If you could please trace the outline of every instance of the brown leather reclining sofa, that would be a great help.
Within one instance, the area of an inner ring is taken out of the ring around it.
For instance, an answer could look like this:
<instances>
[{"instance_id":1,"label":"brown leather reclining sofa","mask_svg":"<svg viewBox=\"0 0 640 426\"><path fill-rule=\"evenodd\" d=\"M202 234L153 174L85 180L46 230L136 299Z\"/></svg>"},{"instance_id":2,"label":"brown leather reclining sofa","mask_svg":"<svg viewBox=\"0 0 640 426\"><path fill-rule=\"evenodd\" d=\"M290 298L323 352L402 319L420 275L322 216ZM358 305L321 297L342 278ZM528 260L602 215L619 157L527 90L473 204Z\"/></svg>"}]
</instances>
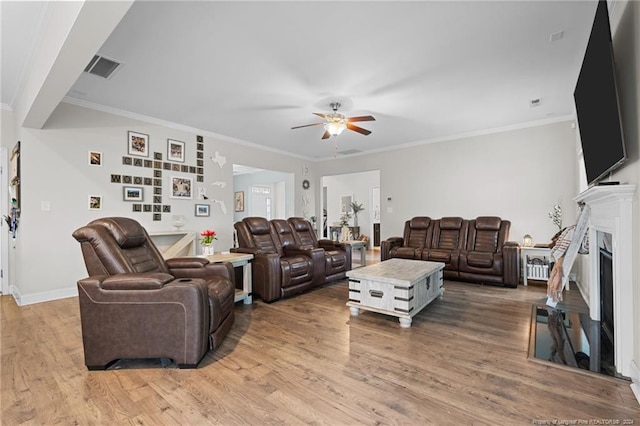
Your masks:
<instances>
[{"instance_id":1,"label":"brown leather reclining sofa","mask_svg":"<svg viewBox=\"0 0 640 426\"><path fill-rule=\"evenodd\" d=\"M403 237L393 237L381 242L381 261L393 258L401 258L441 262L445 263L444 277L449 279L484 283L501 284L508 287L517 287L520 277L519 243L507 241L509 236L510 222L497 217L486 216L468 220L457 217L445 217L437 220L420 215L405 222Z\"/></svg>"}]
</instances>

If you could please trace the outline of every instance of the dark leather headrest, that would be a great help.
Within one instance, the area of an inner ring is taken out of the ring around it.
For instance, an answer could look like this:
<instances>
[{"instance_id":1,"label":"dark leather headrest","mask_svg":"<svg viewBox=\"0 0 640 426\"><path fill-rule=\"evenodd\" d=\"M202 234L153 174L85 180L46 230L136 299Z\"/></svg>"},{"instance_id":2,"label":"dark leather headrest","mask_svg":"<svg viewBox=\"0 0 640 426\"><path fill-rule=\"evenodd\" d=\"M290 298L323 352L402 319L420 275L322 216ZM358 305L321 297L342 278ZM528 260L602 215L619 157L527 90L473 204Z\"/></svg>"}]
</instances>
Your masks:
<instances>
[{"instance_id":1,"label":"dark leather headrest","mask_svg":"<svg viewBox=\"0 0 640 426\"><path fill-rule=\"evenodd\" d=\"M130 218L118 217L112 217L110 218L103 218L97 219L89 223L88 226L101 226L107 229L121 248L131 248L140 246L144 244L146 240L146 234L144 228L136 221Z\"/></svg>"},{"instance_id":2,"label":"dark leather headrest","mask_svg":"<svg viewBox=\"0 0 640 426\"><path fill-rule=\"evenodd\" d=\"M424 229L428 228L431 221L431 217L415 217L410 220L410 228L415 229Z\"/></svg>"},{"instance_id":3,"label":"dark leather headrest","mask_svg":"<svg viewBox=\"0 0 640 426\"><path fill-rule=\"evenodd\" d=\"M268 220L262 217L248 217L243 219L249 230L251 234L256 235L262 235L270 233L270 224Z\"/></svg>"},{"instance_id":4,"label":"dark leather headrest","mask_svg":"<svg viewBox=\"0 0 640 426\"><path fill-rule=\"evenodd\" d=\"M305 232L310 230L311 229L310 224L306 219L298 217L291 217L293 218L289 218L289 222L294 228L297 232Z\"/></svg>"},{"instance_id":5,"label":"dark leather headrest","mask_svg":"<svg viewBox=\"0 0 640 426\"><path fill-rule=\"evenodd\" d=\"M440 219L440 228L443 229L451 229L455 230L460 229L462 225L463 219L459 217L444 217Z\"/></svg>"},{"instance_id":6,"label":"dark leather headrest","mask_svg":"<svg viewBox=\"0 0 640 426\"><path fill-rule=\"evenodd\" d=\"M291 234L292 232L288 222L286 220L282 219L272 219L271 221L278 235L287 234Z\"/></svg>"},{"instance_id":7,"label":"dark leather headrest","mask_svg":"<svg viewBox=\"0 0 640 426\"><path fill-rule=\"evenodd\" d=\"M500 217L476 217L476 229L481 230L499 231L501 224L502 221Z\"/></svg>"}]
</instances>

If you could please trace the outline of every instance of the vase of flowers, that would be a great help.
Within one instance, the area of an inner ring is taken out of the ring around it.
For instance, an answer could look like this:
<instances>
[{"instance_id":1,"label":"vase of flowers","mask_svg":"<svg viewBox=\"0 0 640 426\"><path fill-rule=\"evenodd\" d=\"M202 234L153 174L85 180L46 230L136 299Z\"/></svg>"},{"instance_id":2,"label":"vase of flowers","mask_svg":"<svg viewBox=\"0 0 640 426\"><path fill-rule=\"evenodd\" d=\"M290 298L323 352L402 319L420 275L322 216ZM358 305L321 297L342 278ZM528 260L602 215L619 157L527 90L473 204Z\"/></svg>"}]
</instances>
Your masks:
<instances>
[{"instance_id":1,"label":"vase of flowers","mask_svg":"<svg viewBox=\"0 0 640 426\"><path fill-rule=\"evenodd\" d=\"M202 254L206 256L213 255L214 253L213 241L217 239L217 233L212 230L208 229L201 232L200 235L201 236Z\"/></svg>"},{"instance_id":2,"label":"vase of flowers","mask_svg":"<svg viewBox=\"0 0 640 426\"><path fill-rule=\"evenodd\" d=\"M553 210L552 211L548 213L548 217L552 220L553 224L558 227L559 230L563 229L562 228L562 209L560 204L559 202L553 206Z\"/></svg>"},{"instance_id":3,"label":"vase of flowers","mask_svg":"<svg viewBox=\"0 0 640 426\"><path fill-rule=\"evenodd\" d=\"M354 226L358 226L358 213L364 209L363 205L364 204L353 201L350 205L354 215Z\"/></svg>"}]
</instances>

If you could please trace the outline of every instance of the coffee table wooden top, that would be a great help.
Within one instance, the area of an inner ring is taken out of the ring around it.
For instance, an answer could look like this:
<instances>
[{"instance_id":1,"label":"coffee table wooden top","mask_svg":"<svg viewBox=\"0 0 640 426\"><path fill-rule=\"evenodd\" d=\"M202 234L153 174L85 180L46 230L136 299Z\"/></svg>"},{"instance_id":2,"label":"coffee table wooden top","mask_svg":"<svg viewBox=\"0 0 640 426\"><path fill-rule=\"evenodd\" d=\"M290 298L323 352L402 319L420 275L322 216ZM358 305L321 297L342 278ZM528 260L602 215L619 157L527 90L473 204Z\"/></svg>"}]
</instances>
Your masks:
<instances>
[{"instance_id":1,"label":"coffee table wooden top","mask_svg":"<svg viewBox=\"0 0 640 426\"><path fill-rule=\"evenodd\" d=\"M418 260L402 259L394 258L379 263L348 271L346 275L350 278L367 279L397 285L408 285L431 274L436 271L445 267L445 263Z\"/></svg>"}]
</instances>

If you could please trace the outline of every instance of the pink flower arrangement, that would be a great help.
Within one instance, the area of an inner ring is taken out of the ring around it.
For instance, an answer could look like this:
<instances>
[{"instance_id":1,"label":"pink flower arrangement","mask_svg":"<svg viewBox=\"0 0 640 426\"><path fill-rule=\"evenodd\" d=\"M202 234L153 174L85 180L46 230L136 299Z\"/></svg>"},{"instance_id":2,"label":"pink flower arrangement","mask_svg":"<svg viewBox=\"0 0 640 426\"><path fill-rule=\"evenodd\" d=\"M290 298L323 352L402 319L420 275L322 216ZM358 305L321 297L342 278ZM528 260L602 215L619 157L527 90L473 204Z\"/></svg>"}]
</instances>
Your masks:
<instances>
[{"instance_id":1,"label":"pink flower arrangement","mask_svg":"<svg viewBox=\"0 0 640 426\"><path fill-rule=\"evenodd\" d=\"M200 234L202 238L202 244L210 244L214 241L212 240L217 240L217 233L212 230L208 229L203 231Z\"/></svg>"}]
</instances>

